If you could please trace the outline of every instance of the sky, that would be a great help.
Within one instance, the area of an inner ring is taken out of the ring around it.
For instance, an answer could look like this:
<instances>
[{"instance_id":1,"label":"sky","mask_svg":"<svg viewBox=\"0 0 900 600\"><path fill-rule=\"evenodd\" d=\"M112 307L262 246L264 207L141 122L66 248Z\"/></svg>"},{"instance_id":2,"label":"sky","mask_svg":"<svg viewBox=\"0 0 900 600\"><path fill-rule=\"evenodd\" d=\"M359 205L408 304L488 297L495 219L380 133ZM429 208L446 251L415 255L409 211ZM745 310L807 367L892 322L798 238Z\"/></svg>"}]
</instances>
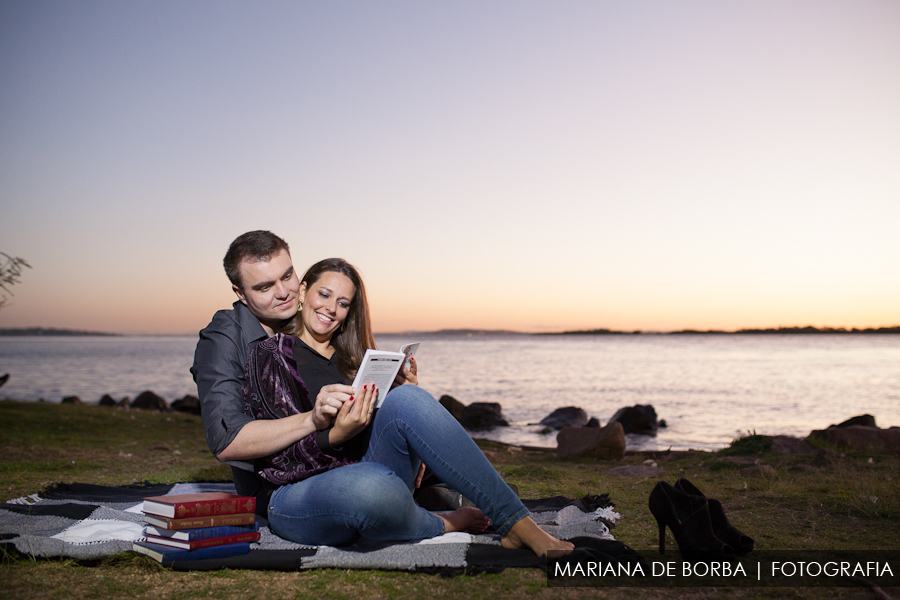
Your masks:
<instances>
[{"instance_id":1,"label":"sky","mask_svg":"<svg viewBox=\"0 0 900 600\"><path fill-rule=\"evenodd\" d=\"M874 327L900 324L900 3L894 0L606 1L423 2L41 1L3 0L0 4L0 251L30 262L8 305L0 309L0 327L57 327L128 333L194 334L236 299L220 263L231 240L247 230L269 229L288 240L298 271L325 257L342 256L360 269L366 284L376 332L464 328L545 331L601 328L654 331L790 326Z\"/></svg>"}]
</instances>

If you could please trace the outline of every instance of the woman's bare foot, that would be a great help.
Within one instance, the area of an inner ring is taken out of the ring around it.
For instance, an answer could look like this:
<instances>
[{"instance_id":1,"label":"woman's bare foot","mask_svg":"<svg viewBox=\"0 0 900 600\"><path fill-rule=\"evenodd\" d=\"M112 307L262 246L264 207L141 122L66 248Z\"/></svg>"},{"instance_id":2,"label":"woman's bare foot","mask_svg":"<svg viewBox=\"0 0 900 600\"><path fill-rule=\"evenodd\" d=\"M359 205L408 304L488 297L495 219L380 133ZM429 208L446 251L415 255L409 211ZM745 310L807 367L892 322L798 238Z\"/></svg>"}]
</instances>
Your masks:
<instances>
[{"instance_id":1,"label":"woman's bare foot","mask_svg":"<svg viewBox=\"0 0 900 600\"><path fill-rule=\"evenodd\" d=\"M545 556L548 551L559 551L561 555L570 554L574 549L574 545L569 542L557 539L539 528L531 518L526 516L515 524L501 539L501 546L511 549L530 548L537 556Z\"/></svg>"},{"instance_id":2,"label":"woman's bare foot","mask_svg":"<svg viewBox=\"0 0 900 600\"><path fill-rule=\"evenodd\" d=\"M482 533L490 524L490 520L480 509L473 507L464 507L450 512L444 512L434 513L442 519L445 523L445 533L464 531L472 533Z\"/></svg>"}]
</instances>

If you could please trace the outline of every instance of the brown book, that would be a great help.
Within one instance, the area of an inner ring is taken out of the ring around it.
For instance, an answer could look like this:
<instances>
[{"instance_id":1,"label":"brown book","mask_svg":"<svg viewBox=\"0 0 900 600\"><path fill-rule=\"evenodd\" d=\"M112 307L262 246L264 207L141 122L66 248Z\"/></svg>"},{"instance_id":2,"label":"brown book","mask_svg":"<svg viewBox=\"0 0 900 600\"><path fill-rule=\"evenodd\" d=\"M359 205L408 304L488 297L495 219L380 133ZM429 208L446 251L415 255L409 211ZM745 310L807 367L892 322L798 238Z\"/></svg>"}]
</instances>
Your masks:
<instances>
[{"instance_id":1,"label":"brown book","mask_svg":"<svg viewBox=\"0 0 900 600\"><path fill-rule=\"evenodd\" d=\"M208 493L162 496L145 498L143 504L143 512L159 516L180 519L192 517L206 517L210 516L240 513L252 513L255 508L256 500L252 497L223 493Z\"/></svg>"},{"instance_id":2,"label":"brown book","mask_svg":"<svg viewBox=\"0 0 900 600\"><path fill-rule=\"evenodd\" d=\"M261 533L257 531L227 536L189 541L178 540L170 538L148 535L146 537L147 542L157 544L170 546L187 550L192 550L240 542L254 542L260 539Z\"/></svg>"},{"instance_id":3,"label":"brown book","mask_svg":"<svg viewBox=\"0 0 900 600\"><path fill-rule=\"evenodd\" d=\"M231 525L248 525L254 523L257 516L253 513L241 513L226 515L222 515L203 517L193 517L178 519L163 517L144 513L144 520L145 522L161 529L178 530Z\"/></svg>"}]
</instances>

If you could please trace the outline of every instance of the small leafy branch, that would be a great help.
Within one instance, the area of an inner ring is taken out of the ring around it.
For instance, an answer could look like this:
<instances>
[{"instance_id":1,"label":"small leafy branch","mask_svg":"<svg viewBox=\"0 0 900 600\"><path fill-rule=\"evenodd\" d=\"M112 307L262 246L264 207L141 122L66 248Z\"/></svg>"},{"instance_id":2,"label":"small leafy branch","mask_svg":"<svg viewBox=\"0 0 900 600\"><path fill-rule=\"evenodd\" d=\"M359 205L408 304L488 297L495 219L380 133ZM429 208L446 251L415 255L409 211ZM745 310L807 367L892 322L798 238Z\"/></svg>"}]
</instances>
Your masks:
<instances>
[{"instance_id":1,"label":"small leafy branch","mask_svg":"<svg viewBox=\"0 0 900 600\"><path fill-rule=\"evenodd\" d=\"M13 293L10 289L13 285L20 283L20 278L23 267L28 268L32 268L25 260L19 257L13 257L0 251L0 291L0 308L6 305Z\"/></svg>"}]
</instances>

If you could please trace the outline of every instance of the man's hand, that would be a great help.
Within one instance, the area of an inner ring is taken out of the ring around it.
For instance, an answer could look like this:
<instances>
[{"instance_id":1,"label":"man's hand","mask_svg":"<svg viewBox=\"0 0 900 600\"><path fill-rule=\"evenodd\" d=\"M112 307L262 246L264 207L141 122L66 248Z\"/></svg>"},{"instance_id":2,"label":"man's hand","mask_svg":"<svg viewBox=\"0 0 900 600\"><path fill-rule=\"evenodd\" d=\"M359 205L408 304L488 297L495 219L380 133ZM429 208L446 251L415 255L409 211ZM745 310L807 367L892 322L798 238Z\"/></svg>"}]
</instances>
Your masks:
<instances>
[{"instance_id":1,"label":"man's hand","mask_svg":"<svg viewBox=\"0 0 900 600\"><path fill-rule=\"evenodd\" d=\"M410 357L410 367L408 368L403 363L392 385L392 388L405 384L418 385L417 372L417 364L414 357Z\"/></svg>"},{"instance_id":2,"label":"man's hand","mask_svg":"<svg viewBox=\"0 0 900 600\"><path fill-rule=\"evenodd\" d=\"M352 396L346 401L338 412L334 420L334 424L329 434L329 443L333 446L338 447L365 429L371 421L378 395L378 388L373 384L367 384L357 396Z\"/></svg>"},{"instance_id":3,"label":"man's hand","mask_svg":"<svg viewBox=\"0 0 900 600\"><path fill-rule=\"evenodd\" d=\"M352 398L353 392L353 387L340 384L330 384L322 387L317 396L312 415L312 420L317 430L321 431L331 426L340 410L346 402Z\"/></svg>"}]
</instances>

